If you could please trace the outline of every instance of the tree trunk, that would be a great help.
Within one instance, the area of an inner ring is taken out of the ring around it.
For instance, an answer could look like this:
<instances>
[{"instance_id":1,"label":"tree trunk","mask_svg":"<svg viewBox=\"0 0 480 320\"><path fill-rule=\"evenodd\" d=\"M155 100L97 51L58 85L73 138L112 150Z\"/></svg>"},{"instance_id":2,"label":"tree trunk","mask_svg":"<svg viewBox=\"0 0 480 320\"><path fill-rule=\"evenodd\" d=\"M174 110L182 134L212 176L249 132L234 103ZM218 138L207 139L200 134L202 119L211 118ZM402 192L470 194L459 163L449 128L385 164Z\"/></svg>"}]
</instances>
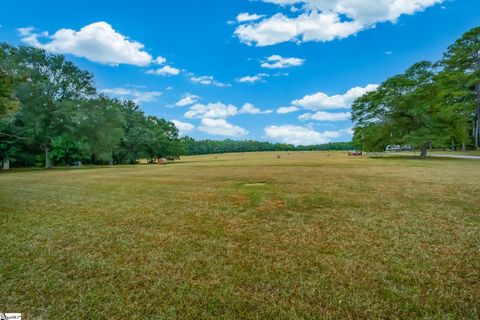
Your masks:
<instances>
[{"instance_id":1,"label":"tree trunk","mask_svg":"<svg viewBox=\"0 0 480 320\"><path fill-rule=\"evenodd\" d=\"M45 168L47 169L52 167L51 160L50 162L49 155L49 149L48 147L44 147L45 157Z\"/></svg>"},{"instance_id":2,"label":"tree trunk","mask_svg":"<svg viewBox=\"0 0 480 320\"><path fill-rule=\"evenodd\" d=\"M474 146L475 150L478 150L479 146L480 126L480 83L477 83L475 86L477 104L476 113L476 117L474 135Z\"/></svg>"},{"instance_id":3,"label":"tree trunk","mask_svg":"<svg viewBox=\"0 0 480 320\"><path fill-rule=\"evenodd\" d=\"M476 151L479 147L480 141L479 143L480 125L480 117L479 110L476 110L475 117L475 118L472 123L472 135L474 142L474 148Z\"/></svg>"},{"instance_id":4,"label":"tree trunk","mask_svg":"<svg viewBox=\"0 0 480 320\"><path fill-rule=\"evenodd\" d=\"M451 144L451 151L455 151L456 150L455 141L452 137Z\"/></svg>"},{"instance_id":5,"label":"tree trunk","mask_svg":"<svg viewBox=\"0 0 480 320\"><path fill-rule=\"evenodd\" d=\"M10 170L10 162L8 158L4 159L3 162L2 169L5 170Z\"/></svg>"},{"instance_id":6,"label":"tree trunk","mask_svg":"<svg viewBox=\"0 0 480 320\"><path fill-rule=\"evenodd\" d=\"M420 156L423 160L424 159L427 157L427 152L428 144L426 143L424 144L423 144L421 148L421 152Z\"/></svg>"}]
</instances>

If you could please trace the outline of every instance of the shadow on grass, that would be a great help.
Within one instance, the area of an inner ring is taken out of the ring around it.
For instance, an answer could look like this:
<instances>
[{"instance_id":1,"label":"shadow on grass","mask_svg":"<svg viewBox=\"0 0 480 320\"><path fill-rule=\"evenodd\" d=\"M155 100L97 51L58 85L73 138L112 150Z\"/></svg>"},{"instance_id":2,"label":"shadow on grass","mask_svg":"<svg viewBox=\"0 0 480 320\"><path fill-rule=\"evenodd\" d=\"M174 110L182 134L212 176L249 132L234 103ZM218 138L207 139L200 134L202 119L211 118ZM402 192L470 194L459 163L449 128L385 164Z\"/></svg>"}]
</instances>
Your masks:
<instances>
[{"instance_id":1,"label":"shadow on grass","mask_svg":"<svg viewBox=\"0 0 480 320\"><path fill-rule=\"evenodd\" d=\"M376 155L372 156L368 156L369 158L373 159L377 159L398 160L400 159L405 160L413 160L432 161L441 161L462 160L471 160L469 159L456 158L444 157L436 157L428 156L425 158L415 155Z\"/></svg>"}]
</instances>

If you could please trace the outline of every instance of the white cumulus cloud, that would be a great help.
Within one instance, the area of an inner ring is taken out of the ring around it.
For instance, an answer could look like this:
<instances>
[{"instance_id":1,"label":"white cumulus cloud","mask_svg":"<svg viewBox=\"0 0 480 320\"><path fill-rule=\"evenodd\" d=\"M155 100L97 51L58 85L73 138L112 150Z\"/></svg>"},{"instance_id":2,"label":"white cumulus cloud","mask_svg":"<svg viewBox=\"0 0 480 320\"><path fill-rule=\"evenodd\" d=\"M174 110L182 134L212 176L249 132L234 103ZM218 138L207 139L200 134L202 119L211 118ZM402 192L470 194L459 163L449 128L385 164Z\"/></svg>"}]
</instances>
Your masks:
<instances>
[{"instance_id":1,"label":"white cumulus cloud","mask_svg":"<svg viewBox=\"0 0 480 320\"><path fill-rule=\"evenodd\" d=\"M155 61L155 63L160 65L165 63L167 61L166 58L159 56L155 59L154 63Z\"/></svg>"},{"instance_id":2,"label":"white cumulus cloud","mask_svg":"<svg viewBox=\"0 0 480 320\"><path fill-rule=\"evenodd\" d=\"M269 57L261 64L261 67L266 68L272 69L285 68L299 66L303 65L305 60L303 59L292 57L283 57L279 55L273 55Z\"/></svg>"},{"instance_id":3,"label":"white cumulus cloud","mask_svg":"<svg viewBox=\"0 0 480 320\"><path fill-rule=\"evenodd\" d=\"M230 84L217 81L213 76L197 76L199 77L194 76L190 78L191 81L197 83L204 85L211 85L219 87L226 87L230 86Z\"/></svg>"},{"instance_id":4,"label":"white cumulus cloud","mask_svg":"<svg viewBox=\"0 0 480 320\"><path fill-rule=\"evenodd\" d=\"M299 119L303 121L308 120L326 121L330 122L343 121L350 120L351 118L351 113L349 112L337 112L339 113L320 111L315 112L317 113L307 113L299 116Z\"/></svg>"},{"instance_id":5,"label":"white cumulus cloud","mask_svg":"<svg viewBox=\"0 0 480 320\"><path fill-rule=\"evenodd\" d=\"M348 37L366 29L374 27L377 23L388 22L395 23L401 15L412 15L436 4L441 3L445 0L311 0L264 0L262 1L280 5L287 5L300 4L303 12L297 16L292 18L280 13L261 20L246 22L238 26L235 31L235 35L244 43L249 45L266 46L288 41L302 42L313 41L329 41Z\"/></svg>"},{"instance_id":6,"label":"white cumulus cloud","mask_svg":"<svg viewBox=\"0 0 480 320\"><path fill-rule=\"evenodd\" d=\"M152 74L162 76L174 76L179 74L180 72L181 71L177 68L172 67L167 65L168 66L164 66L161 68L149 70L145 73L150 74Z\"/></svg>"},{"instance_id":7,"label":"white cumulus cloud","mask_svg":"<svg viewBox=\"0 0 480 320\"><path fill-rule=\"evenodd\" d=\"M243 136L248 134L247 130L239 126L234 125L230 123L223 119L219 119L203 118L201 120L201 124L197 127L198 131L209 133L207 134L215 135L233 137L238 137Z\"/></svg>"},{"instance_id":8,"label":"white cumulus cloud","mask_svg":"<svg viewBox=\"0 0 480 320\"><path fill-rule=\"evenodd\" d=\"M34 29L22 28L19 29L20 34L23 35L22 41L32 46L38 47L54 53L71 54L78 57L82 57L94 62L112 65L125 64L140 66L146 66L152 63L153 59L151 55L144 50L144 46L141 42L134 41L114 30L111 25L104 21L100 21L84 26L78 31L71 29L60 29L50 36L47 32L39 33L31 33Z\"/></svg>"},{"instance_id":9,"label":"white cumulus cloud","mask_svg":"<svg viewBox=\"0 0 480 320\"><path fill-rule=\"evenodd\" d=\"M340 137L347 134L347 132L343 130L339 131L330 131L320 132L306 127L290 125L282 125L280 126L270 126L264 129L267 138L285 143L297 145L308 145L330 143L332 139Z\"/></svg>"},{"instance_id":10,"label":"white cumulus cloud","mask_svg":"<svg viewBox=\"0 0 480 320\"><path fill-rule=\"evenodd\" d=\"M276 113L279 114L286 114L298 111L300 109L297 107L291 106L289 107L281 107L276 110Z\"/></svg>"},{"instance_id":11,"label":"white cumulus cloud","mask_svg":"<svg viewBox=\"0 0 480 320\"><path fill-rule=\"evenodd\" d=\"M18 33L22 36L28 36L32 34L35 29L33 26L29 26L27 27L17 28Z\"/></svg>"},{"instance_id":12,"label":"white cumulus cloud","mask_svg":"<svg viewBox=\"0 0 480 320\"><path fill-rule=\"evenodd\" d=\"M240 109L238 113L241 114L267 114L272 113L272 110L267 110L263 111L260 109L255 107L253 104L249 103L245 103Z\"/></svg>"},{"instance_id":13,"label":"white cumulus cloud","mask_svg":"<svg viewBox=\"0 0 480 320\"><path fill-rule=\"evenodd\" d=\"M241 22L239 23L253 21L258 20L266 16L264 15L253 14L245 13L239 13L236 18L237 22Z\"/></svg>"},{"instance_id":14,"label":"white cumulus cloud","mask_svg":"<svg viewBox=\"0 0 480 320\"><path fill-rule=\"evenodd\" d=\"M184 136L187 133L192 132L195 128L195 126L194 125L190 123L184 122L177 120L173 120L170 122L173 122L178 129L179 131L180 136Z\"/></svg>"},{"instance_id":15,"label":"white cumulus cloud","mask_svg":"<svg viewBox=\"0 0 480 320\"><path fill-rule=\"evenodd\" d=\"M188 111L184 115L184 117L193 119L194 118L226 118L230 116L234 116L238 114L238 110L236 106L229 104L224 104L220 102L215 103L210 103L205 105L203 104L196 104L190 107Z\"/></svg>"},{"instance_id":16,"label":"white cumulus cloud","mask_svg":"<svg viewBox=\"0 0 480 320\"><path fill-rule=\"evenodd\" d=\"M272 112L272 110L263 110L256 108L253 104L249 103L245 103L241 108L238 108L234 105L230 104L226 104L219 102L214 103L202 104L198 103L190 107L188 111L184 113L184 117L192 119L197 118L199 119L204 118L219 119L219 118L223 119L241 114L249 114L253 115L262 114L267 114Z\"/></svg>"},{"instance_id":17,"label":"white cumulus cloud","mask_svg":"<svg viewBox=\"0 0 480 320\"><path fill-rule=\"evenodd\" d=\"M264 78L269 77L269 74L263 73L259 73L259 74L252 76L245 76L238 79L239 82L244 83L250 83L261 82L265 82Z\"/></svg>"},{"instance_id":18,"label":"white cumulus cloud","mask_svg":"<svg viewBox=\"0 0 480 320\"><path fill-rule=\"evenodd\" d=\"M181 107L191 105L197 102L200 98L199 96L190 94L185 94L177 103L176 101L175 106Z\"/></svg>"},{"instance_id":19,"label":"white cumulus cloud","mask_svg":"<svg viewBox=\"0 0 480 320\"><path fill-rule=\"evenodd\" d=\"M301 107L312 110L329 109L350 108L355 99L363 95L368 92L376 90L379 86L375 84L370 84L365 87L355 87L349 90L344 94L329 96L325 93L319 92L312 95L307 95L300 99L292 101L292 104L295 106Z\"/></svg>"}]
</instances>

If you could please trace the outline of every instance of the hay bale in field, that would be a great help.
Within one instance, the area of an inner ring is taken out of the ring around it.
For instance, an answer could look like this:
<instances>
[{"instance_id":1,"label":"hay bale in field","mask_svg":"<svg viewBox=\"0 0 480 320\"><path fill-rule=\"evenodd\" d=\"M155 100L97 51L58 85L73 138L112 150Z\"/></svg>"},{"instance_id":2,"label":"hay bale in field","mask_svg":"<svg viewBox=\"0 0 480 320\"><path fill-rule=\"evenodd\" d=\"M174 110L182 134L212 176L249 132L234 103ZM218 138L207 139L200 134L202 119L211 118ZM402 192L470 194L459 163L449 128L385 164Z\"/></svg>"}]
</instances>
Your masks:
<instances>
[{"instance_id":1,"label":"hay bale in field","mask_svg":"<svg viewBox=\"0 0 480 320\"><path fill-rule=\"evenodd\" d=\"M277 155L276 158L279 159L282 157L279 155Z\"/></svg>"},{"instance_id":2,"label":"hay bale in field","mask_svg":"<svg viewBox=\"0 0 480 320\"><path fill-rule=\"evenodd\" d=\"M168 161L166 158L160 158L157 160L157 164L162 165L167 165Z\"/></svg>"}]
</instances>

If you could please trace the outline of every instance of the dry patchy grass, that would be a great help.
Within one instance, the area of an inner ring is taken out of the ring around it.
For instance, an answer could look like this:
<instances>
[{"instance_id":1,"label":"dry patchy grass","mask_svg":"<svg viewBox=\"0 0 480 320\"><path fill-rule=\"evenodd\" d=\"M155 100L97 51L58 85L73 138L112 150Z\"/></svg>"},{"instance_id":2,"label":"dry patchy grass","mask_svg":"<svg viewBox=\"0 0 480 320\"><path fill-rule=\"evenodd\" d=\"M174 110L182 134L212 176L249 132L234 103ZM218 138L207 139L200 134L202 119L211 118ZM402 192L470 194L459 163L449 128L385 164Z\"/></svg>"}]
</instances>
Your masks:
<instances>
[{"instance_id":1,"label":"dry patchy grass","mask_svg":"<svg viewBox=\"0 0 480 320\"><path fill-rule=\"evenodd\" d=\"M277 153L257 153L187 157L177 163L165 166L147 165L101 168L4 173L0 175L0 225L2 232L0 243L0 311L22 312L26 319L167 319L180 318L261 319L416 318L435 319L478 318L480 314L480 160L436 160L351 158L342 153L298 152L276 158Z\"/></svg>"}]
</instances>

